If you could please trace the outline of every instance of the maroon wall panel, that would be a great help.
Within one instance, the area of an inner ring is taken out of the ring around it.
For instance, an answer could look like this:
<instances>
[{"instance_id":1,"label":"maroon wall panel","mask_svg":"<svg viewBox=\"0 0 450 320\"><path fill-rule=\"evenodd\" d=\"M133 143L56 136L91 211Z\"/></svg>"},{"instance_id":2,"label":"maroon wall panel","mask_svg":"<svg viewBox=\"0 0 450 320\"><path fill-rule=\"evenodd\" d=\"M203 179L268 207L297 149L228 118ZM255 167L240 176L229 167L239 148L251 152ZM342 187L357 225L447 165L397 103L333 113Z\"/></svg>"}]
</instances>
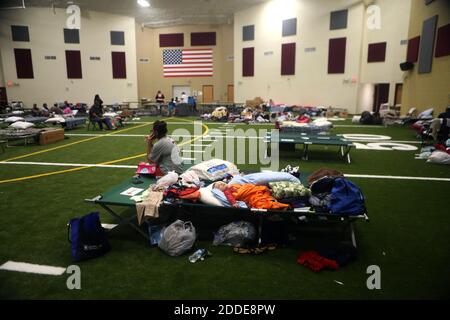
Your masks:
<instances>
[{"instance_id":1,"label":"maroon wall panel","mask_svg":"<svg viewBox=\"0 0 450 320\"><path fill-rule=\"evenodd\" d=\"M295 73L296 48L296 43L289 43L285 44L282 44L281 61L281 75L294 75Z\"/></svg>"},{"instance_id":2,"label":"maroon wall panel","mask_svg":"<svg viewBox=\"0 0 450 320\"><path fill-rule=\"evenodd\" d=\"M386 42L381 42L379 43L372 43L368 45L368 57L367 62L383 62L385 61L386 53Z\"/></svg>"},{"instance_id":3,"label":"maroon wall panel","mask_svg":"<svg viewBox=\"0 0 450 320\"><path fill-rule=\"evenodd\" d=\"M82 78L82 74L81 57L80 51L76 50L66 50L65 52L66 56L67 76L70 79L80 79Z\"/></svg>"},{"instance_id":4,"label":"maroon wall panel","mask_svg":"<svg viewBox=\"0 0 450 320\"><path fill-rule=\"evenodd\" d=\"M409 62L414 63L418 61L419 50L420 40L420 36L418 36L408 40L407 57L406 61Z\"/></svg>"},{"instance_id":5,"label":"maroon wall panel","mask_svg":"<svg viewBox=\"0 0 450 320\"><path fill-rule=\"evenodd\" d=\"M159 37L160 47L183 47L184 45L184 34L182 33L178 33L174 34L160 34Z\"/></svg>"},{"instance_id":6,"label":"maroon wall panel","mask_svg":"<svg viewBox=\"0 0 450 320\"><path fill-rule=\"evenodd\" d=\"M14 49L15 61L16 64L17 78L22 79L33 79L34 77L32 59L31 53L31 49Z\"/></svg>"},{"instance_id":7,"label":"maroon wall panel","mask_svg":"<svg viewBox=\"0 0 450 320\"><path fill-rule=\"evenodd\" d=\"M345 73L345 66L346 44L346 38L335 38L329 40L329 45L328 68L328 73L332 74Z\"/></svg>"},{"instance_id":8,"label":"maroon wall panel","mask_svg":"<svg viewBox=\"0 0 450 320\"><path fill-rule=\"evenodd\" d=\"M254 48L252 47L250 48L243 48L243 52L242 67L243 67L242 72L242 76L254 76Z\"/></svg>"},{"instance_id":9,"label":"maroon wall panel","mask_svg":"<svg viewBox=\"0 0 450 320\"><path fill-rule=\"evenodd\" d=\"M113 78L116 79L125 79L126 77L126 61L125 52L112 52L112 62Z\"/></svg>"},{"instance_id":10,"label":"maroon wall panel","mask_svg":"<svg viewBox=\"0 0 450 320\"><path fill-rule=\"evenodd\" d=\"M215 46L216 44L216 32L199 32L197 33L191 33L191 46L202 46L206 45L211 46Z\"/></svg>"},{"instance_id":11,"label":"maroon wall panel","mask_svg":"<svg viewBox=\"0 0 450 320\"><path fill-rule=\"evenodd\" d=\"M437 39L435 53L435 57L440 57L450 55L450 23L439 28L437 34Z\"/></svg>"}]
</instances>

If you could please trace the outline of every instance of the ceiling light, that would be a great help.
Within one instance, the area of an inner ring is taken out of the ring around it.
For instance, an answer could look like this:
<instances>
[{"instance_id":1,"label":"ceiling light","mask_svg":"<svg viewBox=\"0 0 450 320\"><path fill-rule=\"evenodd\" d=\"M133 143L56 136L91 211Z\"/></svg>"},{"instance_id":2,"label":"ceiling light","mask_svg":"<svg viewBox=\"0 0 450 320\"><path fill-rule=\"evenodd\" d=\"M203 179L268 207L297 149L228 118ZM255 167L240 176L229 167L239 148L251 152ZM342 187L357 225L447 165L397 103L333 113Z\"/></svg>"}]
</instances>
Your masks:
<instances>
[{"instance_id":1,"label":"ceiling light","mask_svg":"<svg viewBox=\"0 0 450 320\"><path fill-rule=\"evenodd\" d=\"M150 3L146 0L137 0L137 3L142 7L150 7Z\"/></svg>"}]
</instances>

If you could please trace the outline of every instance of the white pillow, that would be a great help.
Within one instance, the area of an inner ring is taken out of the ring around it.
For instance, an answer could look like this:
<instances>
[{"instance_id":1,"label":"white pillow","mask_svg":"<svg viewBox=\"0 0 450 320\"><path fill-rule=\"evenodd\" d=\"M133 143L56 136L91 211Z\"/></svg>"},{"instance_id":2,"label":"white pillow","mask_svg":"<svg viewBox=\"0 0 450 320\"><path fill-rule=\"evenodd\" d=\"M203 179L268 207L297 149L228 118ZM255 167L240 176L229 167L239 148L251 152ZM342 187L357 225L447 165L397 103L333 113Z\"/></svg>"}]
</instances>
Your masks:
<instances>
[{"instance_id":1,"label":"white pillow","mask_svg":"<svg viewBox=\"0 0 450 320\"><path fill-rule=\"evenodd\" d=\"M313 123L317 126L332 126L332 122L329 121L325 119L320 118L313 121Z\"/></svg>"},{"instance_id":2,"label":"white pillow","mask_svg":"<svg viewBox=\"0 0 450 320\"><path fill-rule=\"evenodd\" d=\"M213 184L210 184L209 186L202 188L199 189L200 195L200 200L202 203L210 205L223 207L224 205L216 198L212 192L212 188Z\"/></svg>"},{"instance_id":3,"label":"white pillow","mask_svg":"<svg viewBox=\"0 0 450 320\"><path fill-rule=\"evenodd\" d=\"M62 117L52 117L54 118L50 118L45 121L47 123L64 123L65 121L66 120Z\"/></svg>"},{"instance_id":4,"label":"white pillow","mask_svg":"<svg viewBox=\"0 0 450 320\"><path fill-rule=\"evenodd\" d=\"M233 175L239 172L237 168L233 163L220 159L211 159L198 164L190 168L190 170L194 171L201 180L207 180L214 181L222 179L227 174L231 174Z\"/></svg>"},{"instance_id":5,"label":"white pillow","mask_svg":"<svg viewBox=\"0 0 450 320\"><path fill-rule=\"evenodd\" d=\"M10 125L9 127L17 129L26 129L34 126L34 124L29 122L19 121Z\"/></svg>"},{"instance_id":6,"label":"white pillow","mask_svg":"<svg viewBox=\"0 0 450 320\"><path fill-rule=\"evenodd\" d=\"M358 117L358 115L354 115L352 119L352 123L359 123L361 118L360 114Z\"/></svg>"},{"instance_id":7,"label":"white pillow","mask_svg":"<svg viewBox=\"0 0 450 320\"><path fill-rule=\"evenodd\" d=\"M9 117L4 120L4 122L13 123L19 121L24 121L24 118L20 117L12 116L14 117Z\"/></svg>"},{"instance_id":8,"label":"white pillow","mask_svg":"<svg viewBox=\"0 0 450 320\"><path fill-rule=\"evenodd\" d=\"M118 116L118 114L114 112L107 112L103 114L105 117L109 117L113 118L117 116Z\"/></svg>"}]
</instances>

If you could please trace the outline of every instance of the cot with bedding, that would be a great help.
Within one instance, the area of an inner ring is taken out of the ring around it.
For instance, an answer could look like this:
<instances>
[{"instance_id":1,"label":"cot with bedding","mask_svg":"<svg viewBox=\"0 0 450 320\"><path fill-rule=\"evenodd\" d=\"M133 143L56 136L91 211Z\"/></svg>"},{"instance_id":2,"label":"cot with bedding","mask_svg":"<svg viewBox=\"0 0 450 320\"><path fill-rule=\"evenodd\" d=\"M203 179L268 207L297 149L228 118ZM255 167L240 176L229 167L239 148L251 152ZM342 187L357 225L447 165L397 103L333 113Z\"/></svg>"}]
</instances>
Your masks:
<instances>
[{"instance_id":1,"label":"cot with bedding","mask_svg":"<svg viewBox=\"0 0 450 320\"><path fill-rule=\"evenodd\" d=\"M291 210L266 210L266 209L223 207L216 206L197 203L172 203L164 201L159 208L159 218L148 221L150 224L156 220L160 223L169 223L179 219L192 221L196 227L200 238L207 239L212 233L206 231L206 229L216 230L221 226L237 220L243 220L252 222L258 226L258 243L262 242L263 227L268 221L277 220L281 220L291 224L302 224L311 222L315 222L323 225L324 223L335 224L339 224L344 232L350 231L351 241L356 248L356 239L353 226L353 223L358 220L369 220L366 212L355 215L321 213L312 211L308 208L302 208ZM135 208L135 203L129 196L121 195L122 192L131 188L138 188L146 190L148 186L155 183L157 179L149 177L141 176L142 183L138 184L133 183L134 179L130 177L121 183L98 196L91 199L86 199L86 201L99 205L115 218L119 223L116 227L127 224L148 240L149 235L136 224L136 214L126 218L121 215L114 207L128 208ZM306 182L306 173L300 177L301 182Z\"/></svg>"},{"instance_id":2,"label":"cot with bedding","mask_svg":"<svg viewBox=\"0 0 450 320\"><path fill-rule=\"evenodd\" d=\"M342 157L347 160L348 163L351 163L350 151L355 145L350 141L339 135L324 135L287 132L279 132L278 137L273 136L269 131L266 136L266 156L270 156L271 149L270 147L272 143L278 144L279 150L287 150L291 151L295 150L295 144L303 144L303 159L308 160L309 145L338 146Z\"/></svg>"}]
</instances>

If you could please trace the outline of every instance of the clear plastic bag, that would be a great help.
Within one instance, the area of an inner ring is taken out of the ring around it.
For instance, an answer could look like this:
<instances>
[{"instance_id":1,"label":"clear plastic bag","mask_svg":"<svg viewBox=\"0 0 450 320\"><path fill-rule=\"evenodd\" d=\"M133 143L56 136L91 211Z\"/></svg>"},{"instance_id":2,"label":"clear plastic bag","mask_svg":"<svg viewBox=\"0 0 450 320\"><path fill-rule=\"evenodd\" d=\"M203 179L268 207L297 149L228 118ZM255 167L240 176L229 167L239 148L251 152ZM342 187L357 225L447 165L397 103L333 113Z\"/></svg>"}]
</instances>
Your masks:
<instances>
[{"instance_id":1,"label":"clear plastic bag","mask_svg":"<svg viewBox=\"0 0 450 320\"><path fill-rule=\"evenodd\" d=\"M256 230L254 226L250 223L245 221L237 221L223 226L216 232L214 236L213 245L227 245L236 247L240 247L256 239Z\"/></svg>"},{"instance_id":2,"label":"clear plastic bag","mask_svg":"<svg viewBox=\"0 0 450 320\"><path fill-rule=\"evenodd\" d=\"M195 228L191 222L185 222L178 220L173 223L161 231L161 239L158 245L160 249L170 256L178 256L190 250L193 246L195 242L196 238L196 232Z\"/></svg>"}]
</instances>

